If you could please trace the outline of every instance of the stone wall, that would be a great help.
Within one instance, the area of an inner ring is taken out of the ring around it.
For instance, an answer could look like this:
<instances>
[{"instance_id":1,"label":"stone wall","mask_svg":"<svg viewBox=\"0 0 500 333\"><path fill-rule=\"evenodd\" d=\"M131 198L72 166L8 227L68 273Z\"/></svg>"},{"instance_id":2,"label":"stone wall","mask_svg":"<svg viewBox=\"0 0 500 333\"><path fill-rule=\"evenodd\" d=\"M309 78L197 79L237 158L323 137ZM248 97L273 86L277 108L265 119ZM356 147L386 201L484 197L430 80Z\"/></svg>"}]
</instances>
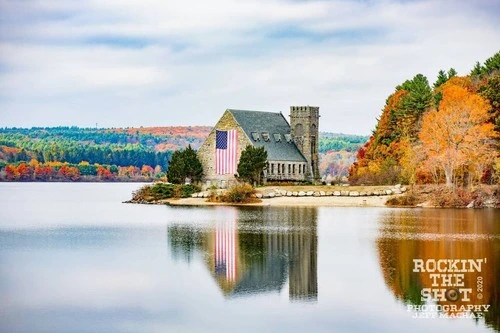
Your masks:
<instances>
[{"instance_id":1,"label":"stone wall","mask_svg":"<svg viewBox=\"0 0 500 333\"><path fill-rule=\"evenodd\" d=\"M209 187L213 185L221 188L225 188L237 182L234 175L227 174L225 175L220 175L216 174L215 163L215 155L216 145L215 141L216 137L216 130L229 130L236 129L238 134L238 145L237 160L238 162L242 152L247 146L252 144L250 140L235 120L231 113L226 110L205 141L198 151L197 155L201 162L204 170L203 187Z\"/></svg>"}]
</instances>

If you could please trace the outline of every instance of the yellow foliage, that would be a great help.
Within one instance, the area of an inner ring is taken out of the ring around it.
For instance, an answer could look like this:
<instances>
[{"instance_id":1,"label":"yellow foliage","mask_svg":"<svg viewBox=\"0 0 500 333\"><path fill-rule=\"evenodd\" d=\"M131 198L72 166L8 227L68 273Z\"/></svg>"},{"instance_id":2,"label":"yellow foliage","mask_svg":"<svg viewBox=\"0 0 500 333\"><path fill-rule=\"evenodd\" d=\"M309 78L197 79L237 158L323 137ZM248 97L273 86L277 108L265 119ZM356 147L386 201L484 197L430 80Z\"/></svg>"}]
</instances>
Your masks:
<instances>
[{"instance_id":1,"label":"yellow foliage","mask_svg":"<svg viewBox=\"0 0 500 333\"><path fill-rule=\"evenodd\" d=\"M379 173L380 173L380 165L378 161L370 161L368 164L368 172L375 175Z\"/></svg>"},{"instance_id":2,"label":"yellow foliage","mask_svg":"<svg viewBox=\"0 0 500 333\"><path fill-rule=\"evenodd\" d=\"M488 112L490 105L483 97L456 85L447 85L443 90L443 97L439 105L439 111L434 109L426 113L423 118L422 126L419 136L422 143L422 147L427 157L428 161L432 161L445 171L447 185L452 185L453 177L455 170L464 165L483 165L489 162L498 153L490 146L490 140L495 134L493 130L493 124L487 122L489 118ZM474 171L479 172L480 167L476 167Z\"/></svg>"}]
</instances>

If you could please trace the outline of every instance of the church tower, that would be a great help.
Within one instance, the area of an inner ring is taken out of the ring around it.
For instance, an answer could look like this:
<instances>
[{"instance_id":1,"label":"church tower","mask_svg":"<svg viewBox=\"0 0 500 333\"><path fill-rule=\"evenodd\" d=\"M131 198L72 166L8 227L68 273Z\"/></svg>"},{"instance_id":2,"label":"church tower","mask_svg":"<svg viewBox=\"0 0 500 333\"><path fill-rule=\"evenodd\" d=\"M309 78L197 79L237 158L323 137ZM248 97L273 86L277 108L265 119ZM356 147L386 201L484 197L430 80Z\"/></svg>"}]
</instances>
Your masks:
<instances>
[{"instance_id":1,"label":"church tower","mask_svg":"<svg viewBox=\"0 0 500 333\"><path fill-rule=\"evenodd\" d=\"M291 133L295 143L307 160L309 167L308 173L311 180L319 180L320 176L318 167L319 163L318 153L319 141L319 107L305 106L290 106L290 119Z\"/></svg>"}]
</instances>

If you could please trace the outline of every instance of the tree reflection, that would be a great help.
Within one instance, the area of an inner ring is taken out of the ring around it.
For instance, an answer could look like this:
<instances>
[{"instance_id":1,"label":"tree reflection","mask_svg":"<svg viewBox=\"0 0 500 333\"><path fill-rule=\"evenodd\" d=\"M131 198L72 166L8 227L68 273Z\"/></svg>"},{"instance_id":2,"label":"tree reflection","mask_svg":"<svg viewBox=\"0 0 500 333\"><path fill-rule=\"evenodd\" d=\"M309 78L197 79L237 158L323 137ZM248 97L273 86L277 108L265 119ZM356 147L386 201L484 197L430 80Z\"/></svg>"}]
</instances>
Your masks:
<instances>
[{"instance_id":1,"label":"tree reflection","mask_svg":"<svg viewBox=\"0 0 500 333\"><path fill-rule=\"evenodd\" d=\"M442 210L426 209L424 210L395 210L386 214L380 224L379 236L377 242L380 265L386 284L397 298L407 304L422 305L421 296L421 288L436 288L428 272L413 272L414 265L412 260L420 258L425 261L429 259L486 259L487 263L483 265L481 272L470 272L464 273L464 285L473 289L470 301L458 300L454 302L450 301L437 301L439 305L456 305L458 310L463 305L490 305L488 312L484 313L485 323L496 331L500 331L500 226L498 222L500 215L497 210L474 211L470 210ZM477 288L478 278L483 281L483 290L480 294ZM449 315L454 311L446 311Z\"/></svg>"},{"instance_id":2,"label":"tree reflection","mask_svg":"<svg viewBox=\"0 0 500 333\"><path fill-rule=\"evenodd\" d=\"M168 227L168 238L172 254L175 258L190 262L196 250L203 254L203 260L223 293L227 297L246 296L259 293L272 292L280 292L286 284L288 278L289 297L290 301L316 301L318 296L317 275L317 209L298 207L291 208L267 207L256 207L235 209L226 207L212 224L212 228L202 228L190 225L172 225Z\"/></svg>"}]
</instances>

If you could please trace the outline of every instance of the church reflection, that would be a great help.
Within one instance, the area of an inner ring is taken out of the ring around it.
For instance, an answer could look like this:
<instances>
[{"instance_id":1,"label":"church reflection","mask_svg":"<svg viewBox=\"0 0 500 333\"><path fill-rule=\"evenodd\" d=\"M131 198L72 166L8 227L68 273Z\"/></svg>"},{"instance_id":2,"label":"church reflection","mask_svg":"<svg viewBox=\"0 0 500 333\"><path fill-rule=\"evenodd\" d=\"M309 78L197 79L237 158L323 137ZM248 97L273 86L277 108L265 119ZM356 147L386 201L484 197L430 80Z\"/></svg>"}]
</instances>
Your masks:
<instances>
[{"instance_id":1,"label":"church reflection","mask_svg":"<svg viewBox=\"0 0 500 333\"><path fill-rule=\"evenodd\" d=\"M190 262L196 251L201 251L206 266L224 295L228 298L270 292L281 292L288 282L289 301L316 301L318 296L317 273L317 212L316 208L252 207L244 208L218 207L216 221L208 228L184 225L173 225L168 227L168 238L173 257Z\"/></svg>"},{"instance_id":2,"label":"church reflection","mask_svg":"<svg viewBox=\"0 0 500 333\"><path fill-rule=\"evenodd\" d=\"M473 210L431 209L423 210L395 210L388 212L380 222L379 236L376 243L381 270L386 284L395 297L407 305L422 305L426 302L421 300L421 289L426 288L439 288L443 285L436 286L429 272L414 272L414 266L413 259L421 258L424 262L428 260L451 259L467 260L474 259L486 259L486 264L482 265L481 273L477 271L464 273L464 286L473 289L469 300L463 298L439 300L434 304L444 306L442 312L450 316L464 314L460 309L462 305L489 305L488 311L483 313L485 323L495 331L500 331L500 225L497 220L500 216L498 211L492 210L487 214L493 214L484 220L484 215L474 214ZM478 290L478 281L481 281L482 290ZM456 305L455 312L449 305Z\"/></svg>"}]
</instances>

